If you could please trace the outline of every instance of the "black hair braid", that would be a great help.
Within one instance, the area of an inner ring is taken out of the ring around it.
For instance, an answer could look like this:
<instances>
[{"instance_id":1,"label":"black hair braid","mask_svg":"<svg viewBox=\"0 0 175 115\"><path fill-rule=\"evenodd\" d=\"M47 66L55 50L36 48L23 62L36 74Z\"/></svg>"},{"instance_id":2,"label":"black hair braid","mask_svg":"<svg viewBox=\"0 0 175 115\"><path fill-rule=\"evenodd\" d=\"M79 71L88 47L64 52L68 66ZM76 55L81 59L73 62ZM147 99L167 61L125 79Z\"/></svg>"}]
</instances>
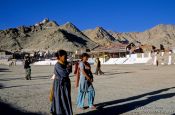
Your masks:
<instances>
[{"instance_id":1,"label":"black hair braid","mask_svg":"<svg viewBox=\"0 0 175 115\"><path fill-rule=\"evenodd\" d=\"M67 56L67 52L64 50L60 50L56 52L55 55L58 59L59 56L65 56L63 55Z\"/></svg>"}]
</instances>

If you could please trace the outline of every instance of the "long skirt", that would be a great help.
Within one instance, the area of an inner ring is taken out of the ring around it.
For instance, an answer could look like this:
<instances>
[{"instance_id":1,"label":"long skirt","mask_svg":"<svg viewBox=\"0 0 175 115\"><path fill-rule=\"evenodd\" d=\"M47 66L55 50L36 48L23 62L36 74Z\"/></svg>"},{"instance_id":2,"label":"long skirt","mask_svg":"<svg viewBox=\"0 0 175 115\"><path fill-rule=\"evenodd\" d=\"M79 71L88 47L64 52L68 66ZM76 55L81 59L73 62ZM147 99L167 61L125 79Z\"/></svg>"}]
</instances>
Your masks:
<instances>
[{"instance_id":1,"label":"long skirt","mask_svg":"<svg viewBox=\"0 0 175 115\"><path fill-rule=\"evenodd\" d=\"M53 100L51 106L51 113L54 115L73 115L72 107L71 98L71 90L70 79L67 80L63 82L58 81L60 80L55 79L54 82L53 86L54 90L54 95Z\"/></svg>"}]
</instances>

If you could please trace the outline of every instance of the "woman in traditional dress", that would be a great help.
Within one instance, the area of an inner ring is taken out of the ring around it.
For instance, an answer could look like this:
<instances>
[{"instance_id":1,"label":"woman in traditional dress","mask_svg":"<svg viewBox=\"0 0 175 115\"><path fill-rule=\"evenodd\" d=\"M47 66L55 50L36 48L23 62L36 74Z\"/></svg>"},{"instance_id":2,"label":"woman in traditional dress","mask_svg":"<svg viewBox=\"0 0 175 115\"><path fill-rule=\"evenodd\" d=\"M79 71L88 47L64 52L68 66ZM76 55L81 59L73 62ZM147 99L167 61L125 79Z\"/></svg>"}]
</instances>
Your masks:
<instances>
[{"instance_id":1,"label":"woman in traditional dress","mask_svg":"<svg viewBox=\"0 0 175 115\"><path fill-rule=\"evenodd\" d=\"M93 80L93 76L92 74L90 65L87 61L89 57L90 56L86 53L83 53L82 56L82 60L83 61L79 62L80 73L80 77L78 90L77 105L78 109L84 109L84 102L86 94L87 92L88 96L88 105L90 109L96 109L96 107L94 105L95 92L94 88L92 84Z\"/></svg>"},{"instance_id":2,"label":"woman in traditional dress","mask_svg":"<svg viewBox=\"0 0 175 115\"><path fill-rule=\"evenodd\" d=\"M58 60L59 61L55 64L54 73L55 76L53 84L53 98L51 106L51 113L54 115L73 115L71 99L71 86L69 77L69 73L67 69L67 55L66 51L62 50L59 50L56 54L56 56Z\"/></svg>"},{"instance_id":3,"label":"woman in traditional dress","mask_svg":"<svg viewBox=\"0 0 175 115\"><path fill-rule=\"evenodd\" d=\"M98 75L98 73L101 75L105 73L101 71L101 62L98 57L95 61L96 63L96 69L94 74Z\"/></svg>"}]
</instances>

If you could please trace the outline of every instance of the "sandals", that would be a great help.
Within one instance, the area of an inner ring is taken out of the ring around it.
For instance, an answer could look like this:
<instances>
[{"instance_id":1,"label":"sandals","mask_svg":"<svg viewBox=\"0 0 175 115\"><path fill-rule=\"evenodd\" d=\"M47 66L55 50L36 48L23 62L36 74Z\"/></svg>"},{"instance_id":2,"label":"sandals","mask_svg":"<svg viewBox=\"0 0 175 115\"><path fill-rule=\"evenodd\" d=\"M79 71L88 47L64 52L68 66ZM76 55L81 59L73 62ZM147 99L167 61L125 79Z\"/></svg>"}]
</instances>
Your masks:
<instances>
[{"instance_id":1,"label":"sandals","mask_svg":"<svg viewBox=\"0 0 175 115\"><path fill-rule=\"evenodd\" d=\"M80 107L76 108L81 111L85 110L85 108L83 106L82 108Z\"/></svg>"},{"instance_id":2,"label":"sandals","mask_svg":"<svg viewBox=\"0 0 175 115\"><path fill-rule=\"evenodd\" d=\"M89 107L89 109L94 110L98 109L95 107L97 106L92 105L94 106Z\"/></svg>"}]
</instances>

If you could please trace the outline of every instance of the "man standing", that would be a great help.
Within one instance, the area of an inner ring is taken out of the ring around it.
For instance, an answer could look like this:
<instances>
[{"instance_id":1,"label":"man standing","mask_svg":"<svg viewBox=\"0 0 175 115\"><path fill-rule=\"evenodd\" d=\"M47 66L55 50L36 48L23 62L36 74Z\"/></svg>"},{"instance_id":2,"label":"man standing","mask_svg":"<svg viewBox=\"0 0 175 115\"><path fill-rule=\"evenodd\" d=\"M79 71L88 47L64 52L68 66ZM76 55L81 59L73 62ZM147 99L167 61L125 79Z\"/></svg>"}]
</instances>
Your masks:
<instances>
[{"instance_id":1,"label":"man standing","mask_svg":"<svg viewBox=\"0 0 175 115\"><path fill-rule=\"evenodd\" d=\"M24 68L26 73L26 77L25 75L26 80L31 80L31 70L30 63L31 65L30 57L26 57L24 64Z\"/></svg>"}]
</instances>

